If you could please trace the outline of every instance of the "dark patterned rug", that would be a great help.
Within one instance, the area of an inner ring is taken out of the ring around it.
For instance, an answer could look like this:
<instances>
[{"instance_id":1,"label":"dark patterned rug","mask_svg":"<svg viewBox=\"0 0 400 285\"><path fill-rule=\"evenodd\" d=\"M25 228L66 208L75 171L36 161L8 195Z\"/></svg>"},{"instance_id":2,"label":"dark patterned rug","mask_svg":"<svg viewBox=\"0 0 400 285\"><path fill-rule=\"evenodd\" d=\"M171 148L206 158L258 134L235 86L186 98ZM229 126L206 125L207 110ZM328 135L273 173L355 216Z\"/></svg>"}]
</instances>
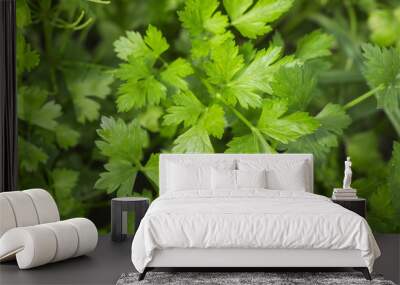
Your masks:
<instances>
[{"instance_id":1,"label":"dark patterned rug","mask_svg":"<svg viewBox=\"0 0 400 285\"><path fill-rule=\"evenodd\" d=\"M378 285L396 285L392 281L384 280L382 276L372 275L373 281L366 280L361 273L357 272L148 272L144 280L138 282L138 273L132 273L122 274L116 285L132 285L141 284L139 285L154 284L160 285L167 284L175 285L196 284L231 285L261 284L274 285L316 284L341 285L359 284Z\"/></svg>"}]
</instances>

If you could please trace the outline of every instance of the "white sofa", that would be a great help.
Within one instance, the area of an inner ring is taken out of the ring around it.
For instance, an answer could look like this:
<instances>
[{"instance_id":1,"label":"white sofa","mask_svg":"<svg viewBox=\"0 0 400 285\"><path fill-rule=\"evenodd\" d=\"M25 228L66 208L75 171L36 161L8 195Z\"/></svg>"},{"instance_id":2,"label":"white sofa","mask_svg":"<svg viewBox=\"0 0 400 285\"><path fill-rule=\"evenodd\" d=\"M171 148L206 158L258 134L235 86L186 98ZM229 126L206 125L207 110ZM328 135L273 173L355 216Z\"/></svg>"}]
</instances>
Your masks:
<instances>
[{"instance_id":1,"label":"white sofa","mask_svg":"<svg viewBox=\"0 0 400 285\"><path fill-rule=\"evenodd\" d=\"M42 189L31 189L23 191L16 191L0 193L0 262L16 259L20 269L26 269L83 255L95 249L98 239L98 235L96 227L90 220L83 218L77 218L61 221L56 203L50 194L46 191Z\"/></svg>"}]
</instances>

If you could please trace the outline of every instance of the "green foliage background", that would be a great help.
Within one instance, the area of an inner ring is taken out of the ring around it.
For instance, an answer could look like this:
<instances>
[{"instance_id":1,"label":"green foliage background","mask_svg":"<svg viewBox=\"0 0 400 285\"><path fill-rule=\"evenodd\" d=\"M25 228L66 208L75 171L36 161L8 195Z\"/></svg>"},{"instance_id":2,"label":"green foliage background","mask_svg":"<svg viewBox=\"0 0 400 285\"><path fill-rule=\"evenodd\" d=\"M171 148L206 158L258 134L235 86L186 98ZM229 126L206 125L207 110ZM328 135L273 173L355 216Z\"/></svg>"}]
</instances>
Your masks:
<instances>
[{"instance_id":1,"label":"green foliage background","mask_svg":"<svg viewBox=\"0 0 400 285\"><path fill-rule=\"evenodd\" d=\"M52 192L64 218L80 215L89 216L106 233L109 228L109 199L115 196L143 195L153 198L157 196L158 172L158 152L208 152L249 153L299 152L313 153L315 157L316 193L330 196L333 187L340 187L343 170L343 161L348 154L353 158L354 184L360 196L368 198L368 219L375 232L400 232L400 146L398 142L400 130L400 6L396 1L356 0L339 1L335 0L304 1L298 0L186 0L141 1L121 0L17 0L17 54L20 179L20 188L42 187Z\"/></svg>"}]
</instances>

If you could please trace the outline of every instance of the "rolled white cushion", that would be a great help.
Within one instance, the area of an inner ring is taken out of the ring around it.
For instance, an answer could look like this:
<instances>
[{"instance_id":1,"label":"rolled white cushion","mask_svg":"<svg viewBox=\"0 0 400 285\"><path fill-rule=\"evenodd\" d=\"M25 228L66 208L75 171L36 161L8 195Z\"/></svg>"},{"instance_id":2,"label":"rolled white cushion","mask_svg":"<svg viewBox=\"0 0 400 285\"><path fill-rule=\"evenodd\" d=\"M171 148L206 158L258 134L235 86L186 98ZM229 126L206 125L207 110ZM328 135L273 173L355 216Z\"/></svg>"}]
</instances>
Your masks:
<instances>
[{"instance_id":1,"label":"rolled white cushion","mask_svg":"<svg viewBox=\"0 0 400 285\"><path fill-rule=\"evenodd\" d=\"M42 265L51 262L55 255L57 247L57 242L54 233L48 228L41 225L35 225L37 226L21 227L15 228L8 231L0 238L0 260L9 260L15 255L20 269L26 269Z\"/></svg>"},{"instance_id":2,"label":"rolled white cushion","mask_svg":"<svg viewBox=\"0 0 400 285\"><path fill-rule=\"evenodd\" d=\"M39 223L40 224L55 222L60 220L60 218L57 206L53 198L50 193L42 189L29 189L22 192L29 195L33 202L36 209L37 215L38 215Z\"/></svg>"},{"instance_id":3,"label":"rolled white cushion","mask_svg":"<svg viewBox=\"0 0 400 285\"><path fill-rule=\"evenodd\" d=\"M0 193L0 237L8 230L15 227L31 226L33 225L59 221L60 218L57 206L51 195L46 191L42 189L31 189L23 191L13 191Z\"/></svg>"},{"instance_id":4,"label":"rolled white cushion","mask_svg":"<svg viewBox=\"0 0 400 285\"><path fill-rule=\"evenodd\" d=\"M9 202L14 214L17 227L22 227L35 225L39 223L38 216L33 202L29 195L21 191L12 191L8 192L4 192L0 194L6 198Z\"/></svg>"},{"instance_id":5,"label":"rolled white cushion","mask_svg":"<svg viewBox=\"0 0 400 285\"><path fill-rule=\"evenodd\" d=\"M14 214L10 203L7 198L3 197L5 196L0 195L0 237L6 232L11 229L17 227L16 222Z\"/></svg>"},{"instance_id":6,"label":"rolled white cushion","mask_svg":"<svg viewBox=\"0 0 400 285\"><path fill-rule=\"evenodd\" d=\"M82 218L77 218L58 222L25 227L20 227L9 230L0 238L0 261L7 260L11 258L15 255L20 269L25 269L39 266L47 263L54 262L85 254L96 248L98 238L96 226L90 220Z\"/></svg>"},{"instance_id":7,"label":"rolled white cushion","mask_svg":"<svg viewBox=\"0 0 400 285\"><path fill-rule=\"evenodd\" d=\"M93 222L87 219L83 218L75 218L63 221L69 223L77 230L78 236L78 247L75 253L74 257L88 253L95 249L97 245L98 239L98 234L97 229Z\"/></svg>"},{"instance_id":8,"label":"rolled white cushion","mask_svg":"<svg viewBox=\"0 0 400 285\"><path fill-rule=\"evenodd\" d=\"M75 229L72 229L70 223L62 222L56 222L52 223L44 224L43 226L48 228L52 231L56 238L57 243L57 247L55 255L51 262L56 262L62 260L67 259L74 256L78 248L78 234Z\"/></svg>"}]
</instances>

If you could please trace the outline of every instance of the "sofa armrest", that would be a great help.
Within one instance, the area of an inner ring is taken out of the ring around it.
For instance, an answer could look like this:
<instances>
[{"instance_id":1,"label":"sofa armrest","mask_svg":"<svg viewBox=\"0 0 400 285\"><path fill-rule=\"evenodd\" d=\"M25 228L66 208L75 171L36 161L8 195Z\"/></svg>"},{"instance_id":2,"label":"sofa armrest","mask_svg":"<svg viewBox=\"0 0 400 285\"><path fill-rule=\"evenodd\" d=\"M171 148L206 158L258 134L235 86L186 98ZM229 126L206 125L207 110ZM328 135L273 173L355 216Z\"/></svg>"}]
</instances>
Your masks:
<instances>
[{"instance_id":1,"label":"sofa armrest","mask_svg":"<svg viewBox=\"0 0 400 285\"><path fill-rule=\"evenodd\" d=\"M14 228L7 231L0 239L0 261L9 260L15 257L20 269L26 269L86 254L95 249L98 239L98 235L96 227L90 220L83 218L77 218L68 220L51 223L25 227Z\"/></svg>"}]
</instances>

